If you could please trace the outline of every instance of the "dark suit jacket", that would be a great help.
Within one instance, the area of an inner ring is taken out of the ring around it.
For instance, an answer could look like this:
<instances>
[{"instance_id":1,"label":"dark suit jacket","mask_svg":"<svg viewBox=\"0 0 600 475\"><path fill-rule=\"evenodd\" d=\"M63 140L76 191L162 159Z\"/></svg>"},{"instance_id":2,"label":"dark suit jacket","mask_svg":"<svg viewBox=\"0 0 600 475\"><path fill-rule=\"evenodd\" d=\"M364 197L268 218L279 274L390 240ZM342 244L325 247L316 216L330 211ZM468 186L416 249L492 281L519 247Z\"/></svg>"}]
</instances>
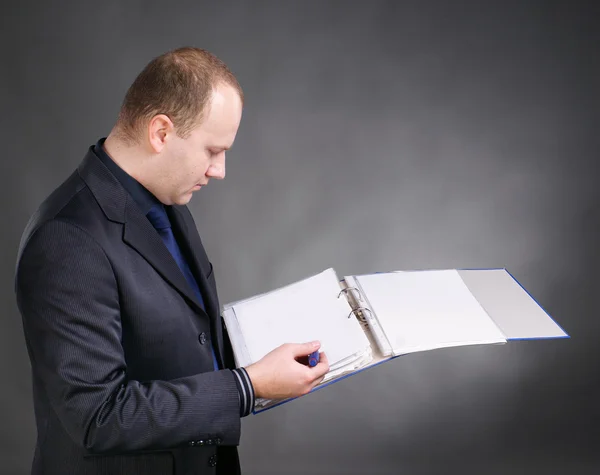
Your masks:
<instances>
[{"instance_id":1,"label":"dark suit jacket","mask_svg":"<svg viewBox=\"0 0 600 475\"><path fill-rule=\"evenodd\" d=\"M16 292L32 369L33 393L38 435L32 470L32 474L178 474L235 473L239 468L236 448L240 437L240 397L231 369L213 370L211 340L221 368L233 368L232 353L220 313L213 268L207 257L189 210L183 206L166 207L180 246L191 256L190 265L205 299L205 313L157 232L113 175L90 149L77 170L45 200L26 227L19 250L16 273Z\"/></svg>"}]
</instances>

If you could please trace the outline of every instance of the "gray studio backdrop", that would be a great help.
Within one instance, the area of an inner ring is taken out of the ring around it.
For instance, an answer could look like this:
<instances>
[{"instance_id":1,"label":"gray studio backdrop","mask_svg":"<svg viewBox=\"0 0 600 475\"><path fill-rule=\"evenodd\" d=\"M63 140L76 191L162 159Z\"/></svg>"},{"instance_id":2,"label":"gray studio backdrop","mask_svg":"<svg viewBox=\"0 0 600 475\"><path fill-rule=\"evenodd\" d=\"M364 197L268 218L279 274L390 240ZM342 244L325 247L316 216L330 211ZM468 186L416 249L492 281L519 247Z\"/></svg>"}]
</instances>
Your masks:
<instances>
[{"instance_id":1,"label":"gray studio backdrop","mask_svg":"<svg viewBox=\"0 0 600 475\"><path fill-rule=\"evenodd\" d=\"M283 474L598 473L598 299L598 133L598 34L594 22L599 10L589 2L307 2L109 2L27 3L2 14L2 245L0 353L0 472L12 475L28 472L35 436L28 361L13 293L14 261L23 226L40 201L76 167L89 145L109 132L127 87L147 60L180 45L201 45L227 61L244 87L247 99L241 129L228 159L227 180L210 184L189 205L216 270L221 300L227 302L267 291L333 266L339 275L399 269L471 267L507 267L572 336L571 340L516 342L503 346L456 348L406 356L243 422L241 457L245 474Z\"/></svg>"}]
</instances>

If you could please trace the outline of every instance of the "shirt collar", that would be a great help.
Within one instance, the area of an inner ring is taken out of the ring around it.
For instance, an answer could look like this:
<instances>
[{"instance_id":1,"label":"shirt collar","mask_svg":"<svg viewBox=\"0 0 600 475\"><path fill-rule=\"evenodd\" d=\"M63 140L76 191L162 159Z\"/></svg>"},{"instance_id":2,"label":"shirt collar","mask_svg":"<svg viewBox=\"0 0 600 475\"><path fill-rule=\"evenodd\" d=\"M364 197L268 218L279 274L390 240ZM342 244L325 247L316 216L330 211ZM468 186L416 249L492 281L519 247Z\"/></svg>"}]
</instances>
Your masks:
<instances>
[{"instance_id":1,"label":"shirt collar","mask_svg":"<svg viewBox=\"0 0 600 475\"><path fill-rule=\"evenodd\" d=\"M131 196L145 216L149 212L152 207L160 203L157 198L134 178L123 170L108 154L105 150L103 145L106 138L101 138L94 147L94 152L103 163L121 184L124 188Z\"/></svg>"}]
</instances>

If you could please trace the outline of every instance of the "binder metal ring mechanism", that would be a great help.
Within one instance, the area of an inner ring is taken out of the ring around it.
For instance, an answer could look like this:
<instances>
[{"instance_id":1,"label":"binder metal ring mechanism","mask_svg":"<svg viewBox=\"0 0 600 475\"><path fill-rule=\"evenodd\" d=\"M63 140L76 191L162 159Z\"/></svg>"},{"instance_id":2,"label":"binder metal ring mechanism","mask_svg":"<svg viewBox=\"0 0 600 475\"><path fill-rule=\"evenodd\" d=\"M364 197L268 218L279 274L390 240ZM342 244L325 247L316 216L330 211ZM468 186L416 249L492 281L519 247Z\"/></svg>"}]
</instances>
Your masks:
<instances>
[{"instance_id":1,"label":"binder metal ring mechanism","mask_svg":"<svg viewBox=\"0 0 600 475\"><path fill-rule=\"evenodd\" d=\"M361 305L357 302L364 302L364 299L360 291L357 287L350 286L342 289L338 295L338 299L343 293L348 297L350 291L355 291L355 295L354 295L349 299L349 303L352 309L347 318L351 318L353 313L362 324L368 324L364 311L368 311L372 317L372 313L370 309Z\"/></svg>"},{"instance_id":2,"label":"binder metal ring mechanism","mask_svg":"<svg viewBox=\"0 0 600 475\"><path fill-rule=\"evenodd\" d=\"M362 296L358 288L354 287L346 287L341 290L338 295L338 299L342 294L343 293L347 293L348 291L355 290L358 295L358 301L361 301L362 303L363 299Z\"/></svg>"},{"instance_id":3,"label":"binder metal ring mechanism","mask_svg":"<svg viewBox=\"0 0 600 475\"><path fill-rule=\"evenodd\" d=\"M348 316L349 319L355 312L359 312L356 315L358 319L361 323L367 324L368 323L366 318L364 314L364 311L370 312L368 313L372 315L372 313L370 309L366 307L357 307L359 308L352 309Z\"/></svg>"}]
</instances>

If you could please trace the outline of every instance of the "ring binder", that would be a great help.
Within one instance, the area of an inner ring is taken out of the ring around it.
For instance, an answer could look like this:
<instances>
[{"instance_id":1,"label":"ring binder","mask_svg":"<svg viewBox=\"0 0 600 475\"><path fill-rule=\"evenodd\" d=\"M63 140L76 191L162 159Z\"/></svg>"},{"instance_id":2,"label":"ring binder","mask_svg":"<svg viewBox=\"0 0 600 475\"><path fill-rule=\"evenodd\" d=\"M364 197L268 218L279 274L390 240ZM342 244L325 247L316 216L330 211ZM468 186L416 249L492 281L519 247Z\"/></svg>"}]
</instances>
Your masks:
<instances>
[{"instance_id":1,"label":"ring binder","mask_svg":"<svg viewBox=\"0 0 600 475\"><path fill-rule=\"evenodd\" d=\"M359 289L355 287L348 287L341 290L338 295L338 299L340 297L342 293L345 293L351 290L355 290L358 295L358 301L361 301L362 303L363 299L361 293Z\"/></svg>"},{"instance_id":2,"label":"ring binder","mask_svg":"<svg viewBox=\"0 0 600 475\"><path fill-rule=\"evenodd\" d=\"M350 318L352 314L358 311L359 313L361 313L356 315L359 321L364 322L362 323L367 323L367 321L363 313L364 311L368 311L372 316L372 313L370 309L365 307L359 307L355 309L354 309L349 313L348 318Z\"/></svg>"},{"instance_id":3,"label":"ring binder","mask_svg":"<svg viewBox=\"0 0 600 475\"><path fill-rule=\"evenodd\" d=\"M565 338L569 337L505 269L479 270L442 270L349 275L340 280L333 269L329 268L321 273L270 292L225 305L222 312L232 344L236 365L242 367L252 364L281 344L297 338L296 334L306 328L322 342L330 361L330 370L316 390L350 375L402 355L455 346L505 343L509 340L541 338ZM255 414L292 400L256 398ZM304 302L319 308L321 312L305 312ZM279 318L282 310L286 313L286 319ZM343 293L347 301L339 300Z\"/></svg>"}]
</instances>

